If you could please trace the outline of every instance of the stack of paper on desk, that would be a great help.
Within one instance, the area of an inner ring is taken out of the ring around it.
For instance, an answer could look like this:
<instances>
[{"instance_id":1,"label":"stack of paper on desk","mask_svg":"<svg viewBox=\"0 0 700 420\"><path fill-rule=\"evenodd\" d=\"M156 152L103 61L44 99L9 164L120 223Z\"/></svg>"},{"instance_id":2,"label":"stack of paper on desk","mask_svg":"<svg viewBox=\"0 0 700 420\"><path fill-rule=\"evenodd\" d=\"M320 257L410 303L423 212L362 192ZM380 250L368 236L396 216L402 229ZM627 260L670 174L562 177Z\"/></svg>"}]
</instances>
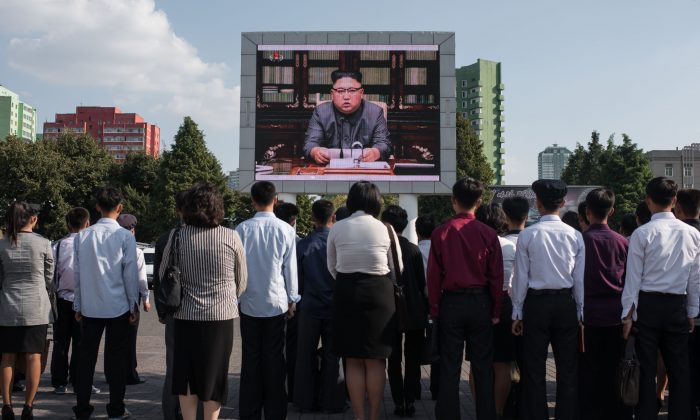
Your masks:
<instances>
[{"instance_id":1,"label":"stack of paper on desk","mask_svg":"<svg viewBox=\"0 0 700 420\"><path fill-rule=\"evenodd\" d=\"M388 163L383 161L367 162L359 162L359 166L356 166L355 160L351 158L344 158L342 159L339 158L335 159L331 159L327 167L331 169L391 169Z\"/></svg>"}]
</instances>

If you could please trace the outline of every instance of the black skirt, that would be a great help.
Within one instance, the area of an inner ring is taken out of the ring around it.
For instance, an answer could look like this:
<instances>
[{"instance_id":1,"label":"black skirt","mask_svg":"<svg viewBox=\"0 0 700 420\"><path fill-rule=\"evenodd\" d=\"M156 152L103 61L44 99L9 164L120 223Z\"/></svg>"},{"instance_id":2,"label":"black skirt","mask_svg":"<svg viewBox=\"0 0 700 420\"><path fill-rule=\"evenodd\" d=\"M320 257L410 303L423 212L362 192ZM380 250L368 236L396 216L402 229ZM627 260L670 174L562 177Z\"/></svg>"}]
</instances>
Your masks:
<instances>
[{"instance_id":1,"label":"black skirt","mask_svg":"<svg viewBox=\"0 0 700 420\"><path fill-rule=\"evenodd\" d=\"M189 394L198 396L200 401L215 401L223 403L227 400L228 386L228 375L229 361L233 345L233 333L234 323L233 319L221 321L193 321L174 319L174 354L172 391L174 395L187 395L189 390Z\"/></svg>"},{"instance_id":2,"label":"black skirt","mask_svg":"<svg viewBox=\"0 0 700 420\"><path fill-rule=\"evenodd\" d=\"M45 350L48 324L43 325L29 326L0 326L0 353L43 353Z\"/></svg>"},{"instance_id":3,"label":"black skirt","mask_svg":"<svg viewBox=\"0 0 700 420\"><path fill-rule=\"evenodd\" d=\"M333 345L333 353L340 357L368 359L385 359L390 356L397 332L393 286L392 282L388 276L378 276L361 273L338 273L333 301L333 326L334 330Z\"/></svg>"}]
</instances>

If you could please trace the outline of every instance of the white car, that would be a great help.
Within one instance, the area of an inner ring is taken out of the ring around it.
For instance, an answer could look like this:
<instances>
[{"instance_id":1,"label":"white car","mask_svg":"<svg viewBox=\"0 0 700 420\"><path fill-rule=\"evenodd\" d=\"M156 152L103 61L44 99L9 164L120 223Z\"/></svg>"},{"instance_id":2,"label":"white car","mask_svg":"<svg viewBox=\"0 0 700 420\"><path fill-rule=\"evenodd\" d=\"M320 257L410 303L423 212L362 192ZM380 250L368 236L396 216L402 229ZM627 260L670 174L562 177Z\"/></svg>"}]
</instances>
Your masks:
<instances>
[{"instance_id":1,"label":"white car","mask_svg":"<svg viewBox=\"0 0 700 420\"><path fill-rule=\"evenodd\" d=\"M143 250L146 267L148 285L149 289L153 290L153 268L155 253L155 248L148 244L137 243L137 246Z\"/></svg>"}]
</instances>

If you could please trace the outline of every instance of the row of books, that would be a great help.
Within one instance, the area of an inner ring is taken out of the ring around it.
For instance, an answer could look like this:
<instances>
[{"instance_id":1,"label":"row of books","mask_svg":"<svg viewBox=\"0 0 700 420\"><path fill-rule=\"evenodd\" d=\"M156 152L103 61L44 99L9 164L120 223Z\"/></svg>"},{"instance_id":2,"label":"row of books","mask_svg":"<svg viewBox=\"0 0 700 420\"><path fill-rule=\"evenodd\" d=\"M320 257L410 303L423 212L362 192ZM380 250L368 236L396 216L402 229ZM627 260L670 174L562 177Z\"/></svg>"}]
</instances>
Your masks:
<instances>
[{"instance_id":1,"label":"row of books","mask_svg":"<svg viewBox=\"0 0 700 420\"><path fill-rule=\"evenodd\" d=\"M311 104L316 104L325 101L329 101L332 99L331 94L327 93L309 93L308 98L308 102Z\"/></svg>"},{"instance_id":2,"label":"row of books","mask_svg":"<svg viewBox=\"0 0 700 420\"><path fill-rule=\"evenodd\" d=\"M262 83L290 84L294 83L294 67L282 67L262 66Z\"/></svg>"},{"instance_id":3,"label":"row of books","mask_svg":"<svg viewBox=\"0 0 700 420\"><path fill-rule=\"evenodd\" d=\"M437 59L437 51L406 51L405 56L406 60L433 60L433 61Z\"/></svg>"},{"instance_id":4,"label":"row of books","mask_svg":"<svg viewBox=\"0 0 700 420\"><path fill-rule=\"evenodd\" d=\"M329 85L332 83L331 78L331 73L338 68L334 67L312 67L308 69L309 83L311 85Z\"/></svg>"},{"instance_id":5,"label":"row of books","mask_svg":"<svg viewBox=\"0 0 700 420\"><path fill-rule=\"evenodd\" d=\"M366 100L370 101L383 102L389 104L390 100L390 96L389 95L379 94L366 94L362 97Z\"/></svg>"},{"instance_id":6,"label":"row of books","mask_svg":"<svg viewBox=\"0 0 700 420\"><path fill-rule=\"evenodd\" d=\"M360 68L360 72L362 73L362 84L367 85L388 85L390 82L390 68Z\"/></svg>"},{"instance_id":7,"label":"row of books","mask_svg":"<svg viewBox=\"0 0 700 420\"><path fill-rule=\"evenodd\" d=\"M360 51L360 60L372 60L376 61L383 60L390 60L390 51Z\"/></svg>"},{"instance_id":8,"label":"row of books","mask_svg":"<svg viewBox=\"0 0 700 420\"><path fill-rule=\"evenodd\" d=\"M435 96L432 94L425 94L417 95L413 94L409 94L404 96L404 104L431 104L435 103Z\"/></svg>"},{"instance_id":9,"label":"row of books","mask_svg":"<svg viewBox=\"0 0 700 420\"><path fill-rule=\"evenodd\" d=\"M308 60L339 60L339 51L313 51L313 50L308 52Z\"/></svg>"},{"instance_id":10,"label":"row of books","mask_svg":"<svg viewBox=\"0 0 700 420\"><path fill-rule=\"evenodd\" d=\"M294 89L280 89L276 86L263 86L262 91L262 102L269 102L288 103L294 101Z\"/></svg>"},{"instance_id":11,"label":"row of books","mask_svg":"<svg viewBox=\"0 0 700 420\"><path fill-rule=\"evenodd\" d=\"M405 68L405 79L404 81L405 85L423 85L427 84L427 69L420 67L415 67L411 68Z\"/></svg>"}]
</instances>

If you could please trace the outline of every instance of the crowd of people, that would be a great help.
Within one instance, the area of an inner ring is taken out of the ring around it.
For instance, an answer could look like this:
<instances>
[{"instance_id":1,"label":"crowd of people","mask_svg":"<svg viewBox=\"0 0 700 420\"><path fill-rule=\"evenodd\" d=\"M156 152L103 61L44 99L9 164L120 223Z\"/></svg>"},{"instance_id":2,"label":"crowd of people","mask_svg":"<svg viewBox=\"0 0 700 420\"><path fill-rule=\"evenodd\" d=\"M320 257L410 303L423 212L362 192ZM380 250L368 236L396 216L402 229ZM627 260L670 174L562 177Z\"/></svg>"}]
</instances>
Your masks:
<instances>
[{"instance_id":1,"label":"crowd of people","mask_svg":"<svg viewBox=\"0 0 700 420\"><path fill-rule=\"evenodd\" d=\"M26 388L21 420L31 420L49 323L55 332L50 377L57 395L75 389L75 419L92 416L93 379L100 343L104 332L105 375L109 388L108 418L121 420L131 416L124 403L126 385L142 383L136 370L136 340L140 309L150 311L152 298L160 321L165 327L166 373L162 399L163 418L194 420L200 405L204 420L216 419L228 395L229 360L233 350L234 318L240 318L241 356L239 407L240 419L285 419L289 403L301 412L343 413L349 400L355 419L379 419L387 375L396 416L413 418L421 392L421 364L430 364L430 392L437 420L460 419L460 380L464 359L470 362L470 382L478 419L548 419L546 363L551 345L556 365L556 419L654 419L664 403L667 382L669 420L697 419L700 343L693 330L700 302L700 190L678 188L673 180L661 177L651 180L635 215L623 215L619 234L607 225L615 206L615 192L601 187L590 191L574 215L559 216L567 189L562 181L539 180L532 184L540 219L526 228L531 203L520 197L507 198L501 205L482 203L484 184L468 177L455 182L452 193L454 216L438 225L430 214L416 218L417 246L402 235L410 223L406 210L396 205L383 206L378 186L364 181L352 185L343 208L321 198L312 204L313 231L301 240L295 230L298 207L278 201L273 183L257 181L250 190L255 216L232 229L224 226L224 200L215 185L200 182L174 196L179 223L155 241L154 300L149 294L143 260L134 240L136 217L123 213L123 196L111 186L98 191L95 205L102 217L91 227L87 209L73 208L65 217L69 234L54 244L32 231L38 221L36 207L17 200L8 207L5 237L0 242L0 343L3 399L2 420L15 419L10 393L20 364L24 366ZM640 368L638 406L626 406L617 395L615 373L629 335L633 335ZM160 298L176 279L179 302L173 307Z\"/></svg>"}]
</instances>

